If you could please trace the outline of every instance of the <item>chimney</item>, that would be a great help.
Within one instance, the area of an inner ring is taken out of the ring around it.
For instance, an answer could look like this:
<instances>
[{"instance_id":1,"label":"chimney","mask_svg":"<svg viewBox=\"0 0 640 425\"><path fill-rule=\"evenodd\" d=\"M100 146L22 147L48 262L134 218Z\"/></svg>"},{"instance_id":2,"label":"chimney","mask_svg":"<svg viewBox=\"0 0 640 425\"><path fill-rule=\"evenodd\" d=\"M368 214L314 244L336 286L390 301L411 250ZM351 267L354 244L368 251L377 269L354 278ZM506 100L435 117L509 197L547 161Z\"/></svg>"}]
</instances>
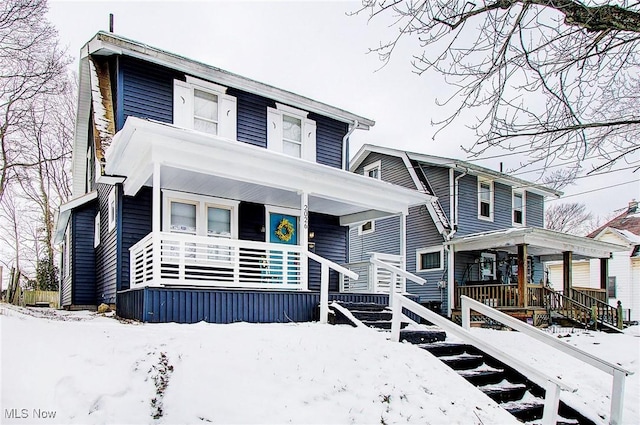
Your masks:
<instances>
[{"instance_id":1,"label":"chimney","mask_svg":"<svg viewBox=\"0 0 640 425\"><path fill-rule=\"evenodd\" d=\"M109 16L109 32L112 33L114 32L114 17L113 13L110 13Z\"/></svg>"},{"instance_id":2,"label":"chimney","mask_svg":"<svg viewBox=\"0 0 640 425\"><path fill-rule=\"evenodd\" d=\"M629 202L628 210L627 213L634 213L638 212L638 200L637 202L634 198L633 200Z\"/></svg>"}]
</instances>

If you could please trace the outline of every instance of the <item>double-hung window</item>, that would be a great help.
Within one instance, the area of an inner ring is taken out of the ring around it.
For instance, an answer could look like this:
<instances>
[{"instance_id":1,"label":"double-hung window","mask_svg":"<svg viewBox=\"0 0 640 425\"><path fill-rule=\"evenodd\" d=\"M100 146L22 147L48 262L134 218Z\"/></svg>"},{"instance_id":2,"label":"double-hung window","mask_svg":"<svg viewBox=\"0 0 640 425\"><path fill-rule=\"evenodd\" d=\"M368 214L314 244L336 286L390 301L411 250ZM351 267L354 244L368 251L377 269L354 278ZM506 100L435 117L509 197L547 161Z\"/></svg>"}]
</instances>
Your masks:
<instances>
[{"instance_id":1,"label":"double-hung window","mask_svg":"<svg viewBox=\"0 0 640 425\"><path fill-rule=\"evenodd\" d=\"M190 76L186 76L186 81L174 80L174 110L173 117L175 125L234 140L237 138L237 101L235 97L226 94L227 88L211 82L198 79Z\"/></svg>"},{"instance_id":2,"label":"double-hung window","mask_svg":"<svg viewBox=\"0 0 640 425\"><path fill-rule=\"evenodd\" d=\"M513 215L512 220L514 226L524 226L525 224L526 201L525 192L523 191L514 190L512 194L512 205Z\"/></svg>"},{"instance_id":3,"label":"double-hung window","mask_svg":"<svg viewBox=\"0 0 640 425\"><path fill-rule=\"evenodd\" d=\"M493 221L494 213L494 185L493 181L484 179L478 176L478 219Z\"/></svg>"},{"instance_id":4,"label":"double-hung window","mask_svg":"<svg viewBox=\"0 0 640 425\"><path fill-rule=\"evenodd\" d=\"M291 156L314 162L316 161L316 122L308 118L308 112L285 105L276 103L276 108L267 108L267 148Z\"/></svg>"}]
</instances>

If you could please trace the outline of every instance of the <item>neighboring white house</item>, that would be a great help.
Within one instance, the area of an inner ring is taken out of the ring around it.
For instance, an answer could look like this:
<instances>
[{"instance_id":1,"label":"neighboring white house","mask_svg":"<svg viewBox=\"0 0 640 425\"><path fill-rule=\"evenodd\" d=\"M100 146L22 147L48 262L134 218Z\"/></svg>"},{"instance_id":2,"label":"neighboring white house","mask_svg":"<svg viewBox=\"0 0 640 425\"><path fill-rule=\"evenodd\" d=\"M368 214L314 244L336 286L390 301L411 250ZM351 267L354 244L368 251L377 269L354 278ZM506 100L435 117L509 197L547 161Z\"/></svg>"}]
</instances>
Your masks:
<instances>
[{"instance_id":1,"label":"neighboring white house","mask_svg":"<svg viewBox=\"0 0 640 425\"><path fill-rule=\"evenodd\" d=\"M638 207L638 202L634 200L630 202L626 211L587 236L597 240L622 245L627 247L626 251L614 253L608 263L608 294L609 304L615 306L619 300L624 309L631 309L631 320L640 320L640 211ZM575 287L600 288L600 260L575 260L572 265L573 280L571 284ZM562 290L562 262L550 262L546 264L548 271L548 279L554 289Z\"/></svg>"}]
</instances>

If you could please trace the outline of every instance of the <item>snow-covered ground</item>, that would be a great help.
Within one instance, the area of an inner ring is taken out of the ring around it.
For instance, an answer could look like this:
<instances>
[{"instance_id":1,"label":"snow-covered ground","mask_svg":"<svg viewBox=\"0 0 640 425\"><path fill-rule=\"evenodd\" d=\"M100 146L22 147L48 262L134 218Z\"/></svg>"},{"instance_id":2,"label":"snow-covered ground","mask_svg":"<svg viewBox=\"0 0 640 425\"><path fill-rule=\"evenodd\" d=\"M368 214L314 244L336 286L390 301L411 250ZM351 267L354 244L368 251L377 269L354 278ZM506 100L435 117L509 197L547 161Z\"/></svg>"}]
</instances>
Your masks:
<instances>
[{"instance_id":1,"label":"snow-covered ground","mask_svg":"<svg viewBox=\"0 0 640 425\"><path fill-rule=\"evenodd\" d=\"M497 424L518 423L513 417L435 358L415 346L388 342L385 335L369 329L311 323L295 324L245 324L219 325L202 323L193 325L125 323L93 313L21 309L3 304L0 308L1 377L0 422L9 424L46 423L118 424L171 423L360 423ZM538 358L542 367L557 367L559 375L580 387L576 396L590 408L607 418L611 378L593 375L583 366L518 340L519 334L477 329L486 339L497 338L505 350ZM564 340L637 371L639 338L628 335L604 335L579 332ZM639 383L637 374L628 379L626 390L625 423L640 423L637 404Z\"/></svg>"}]
</instances>

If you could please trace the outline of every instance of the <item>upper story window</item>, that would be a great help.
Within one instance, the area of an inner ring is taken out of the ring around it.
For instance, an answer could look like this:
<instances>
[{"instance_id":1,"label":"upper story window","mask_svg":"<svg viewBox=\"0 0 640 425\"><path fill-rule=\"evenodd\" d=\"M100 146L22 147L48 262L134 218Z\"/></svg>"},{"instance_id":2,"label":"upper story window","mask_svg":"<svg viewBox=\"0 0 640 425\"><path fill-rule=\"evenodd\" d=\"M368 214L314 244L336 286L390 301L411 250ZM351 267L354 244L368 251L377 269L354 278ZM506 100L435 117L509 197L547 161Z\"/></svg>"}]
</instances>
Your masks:
<instances>
[{"instance_id":1,"label":"upper story window","mask_svg":"<svg viewBox=\"0 0 640 425\"><path fill-rule=\"evenodd\" d=\"M227 88L216 84L186 75L186 82L174 79L174 124L183 127L235 140L237 133L237 101L235 97L226 94Z\"/></svg>"},{"instance_id":2,"label":"upper story window","mask_svg":"<svg viewBox=\"0 0 640 425\"><path fill-rule=\"evenodd\" d=\"M237 201L228 200L172 191L164 191L164 230L171 232L205 236L234 238L238 237Z\"/></svg>"},{"instance_id":3,"label":"upper story window","mask_svg":"<svg viewBox=\"0 0 640 425\"><path fill-rule=\"evenodd\" d=\"M291 156L314 162L316 161L316 125L315 121L308 119L308 112L277 103L275 108L267 108L267 148Z\"/></svg>"},{"instance_id":4,"label":"upper story window","mask_svg":"<svg viewBox=\"0 0 640 425\"><path fill-rule=\"evenodd\" d=\"M101 227L101 223L100 212L97 212L97 213L94 220L94 248L95 248L99 246L101 242L100 231Z\"/></svg>"},{"instance_id":5,"label":"upper story window","mask_svg":"<svg viewBox=\"0 0 640 425\"><path fill-rule=\"evenodd\" d=\"M478 176L478 219L493 221L494 213L494 182L490 180L484 179Z\"/></svg>"},{"instance_id":6,"label":"upper story window","mask_svg":"<svg viewBox=\"0 0 640 425\"><path fill-rule=\"evenodd\" d=\"M512 220L514 226L521 226L525 225L526 200L526 196L524 191L514 190L512 194L512 205L513 215Z\"/></svg>"},{"instance_id":7,"label":"upper story window","mask_svg":"<svg viewBox=\"0 0 640 425\"><path fill-rule=\"evenodd\" d=\"M109 194L108 199L108 231L111 232L115 228L117 212L116 211L116 187L113 187Z\"/></svg>"},{"instance_id":8,"label":"upper story window","mask_svg":"<svg viewBox=\"0 0 640 425\"><path fill-rule=\"evenodd\" d=\"M376 179L381 180L381 161L377 161L364 167L364 175L368 177Z\"/></svg>"}]
</instances>

